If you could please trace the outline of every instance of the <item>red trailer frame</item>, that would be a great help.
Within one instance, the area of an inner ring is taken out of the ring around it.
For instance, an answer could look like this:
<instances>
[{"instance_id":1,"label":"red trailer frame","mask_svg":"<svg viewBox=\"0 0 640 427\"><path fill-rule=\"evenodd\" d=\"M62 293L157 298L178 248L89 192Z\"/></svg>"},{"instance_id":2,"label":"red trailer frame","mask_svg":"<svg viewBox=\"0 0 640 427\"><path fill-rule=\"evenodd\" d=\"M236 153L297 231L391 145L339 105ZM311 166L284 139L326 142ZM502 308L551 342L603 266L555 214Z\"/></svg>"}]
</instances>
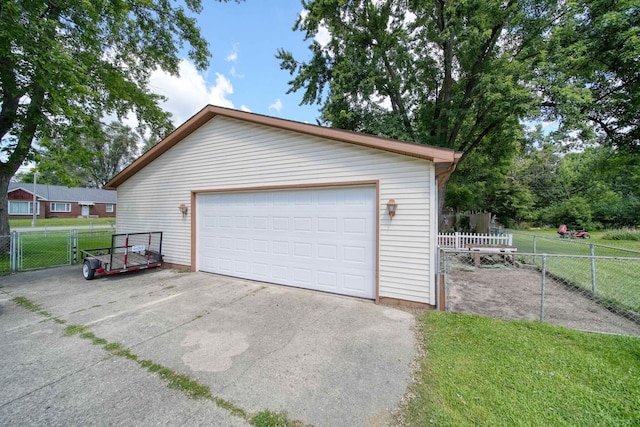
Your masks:
<instances>
[{"instance_id":1,"label":"red trailer frame","mask_svg":"<svg viewBox=\"0 0 640 427\"><path fill-rule=\"evenodd\" d=\"M85 280L91 280L97 275L109 275L151 268L161 267L163 261L162 250L162 232L145 232L143 233L125 233L112 235L112 242L111 247L82 250L83 262L82 273Z\"/></svg>"}]
</instances>

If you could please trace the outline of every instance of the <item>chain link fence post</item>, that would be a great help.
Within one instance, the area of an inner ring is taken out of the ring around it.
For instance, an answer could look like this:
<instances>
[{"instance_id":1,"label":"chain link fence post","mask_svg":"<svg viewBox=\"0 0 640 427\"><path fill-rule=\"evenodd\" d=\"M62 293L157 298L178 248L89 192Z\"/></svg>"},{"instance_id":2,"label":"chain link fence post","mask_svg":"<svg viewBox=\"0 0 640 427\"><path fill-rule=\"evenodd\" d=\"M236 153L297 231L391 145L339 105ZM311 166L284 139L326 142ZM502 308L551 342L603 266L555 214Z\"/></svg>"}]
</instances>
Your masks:
<instances>
[{"instance_id":1,"label":"chain link fence post","mask_svg":"<svg viewBox=\"0 0 640 427\"><path fill-rule=\"evenodd\" d=\"M16 252L17 258L16 266L17 270L15 271L22 271L24 258L23 236L22 232L18 232L17 235L17 250Z\"/></svg>"},{"instance_id":2,"label":"chain link fence post","mask_svg":"<svg viewBox=\"0 0 640 427\"><path fill-rule=\"evenodd\" d=\"M72 264L73 260L73 245L72 232L71 229L67 235L67 264Z\"/></svg>"},{"instance_id":3,"label":"chain link fence post","mask_svg":"<svg viewBox=\"0 0 640 427\"><path fill-rule=\"evenodd\" d=\"M442 301L444 301L444 293L441 272L441 264L442 250L438 248L436 251L436 309L439 311L444 311L444 309Z\"/></svg>"},{"instance_id":4,"label":"chain link fence post","mask_svg":"<svg viewBox=\"0 0 640 427\"><path fill-rule=\"evenodd\" d=\"M546 270L546 254L542 254L542 267L541 274L542 272L541 289L541 295L540 316L540 322L543 323L544 321L544 308L545 292Z\"/></svg>"},{"instance_id":5,"label":"chain link fence post","mask_svg":"<svg viewBox=\"0 0 640 427\"><path fill-rule=\"evenodd\" d=\"M592 287L592 293L594 297L596 294L596 276L595 255L595 248L594 244L590 244L591 267Z\"/></svg>"},{"instance_id":6,"label":"chain link fence post","mask_svg":"<svg viewBox=\"0 0 640 427\"><path fill-rule=\"evenodd\" d=\"M442 256L443 260L442 261L442 276L443 284L442 288L444 292L444 311L448 311L449 299L448 293L447 274L447 261L448 253L443 251Z\"/></svg>"},{"instance_id":7,"label":"chain link fence post","mask_svg":"<svg viewBox=\"0 0 640 427\"><path fill-rule=\"evenodd\" d=\"M10 271L12 272L16 272L17 270L17 233L16 231L12 231L10 237Z\"/></svg>"},{"instance_id":8,"label":"chain link fence post","mask_svg":"<svg viewBox=\"0 0 640 427\"><path fill-rule=\"evenodd\" d=\"M77 263L78 261L78 233L77 229L73 229L73 263Z\"/></svg>"}]
</instances>

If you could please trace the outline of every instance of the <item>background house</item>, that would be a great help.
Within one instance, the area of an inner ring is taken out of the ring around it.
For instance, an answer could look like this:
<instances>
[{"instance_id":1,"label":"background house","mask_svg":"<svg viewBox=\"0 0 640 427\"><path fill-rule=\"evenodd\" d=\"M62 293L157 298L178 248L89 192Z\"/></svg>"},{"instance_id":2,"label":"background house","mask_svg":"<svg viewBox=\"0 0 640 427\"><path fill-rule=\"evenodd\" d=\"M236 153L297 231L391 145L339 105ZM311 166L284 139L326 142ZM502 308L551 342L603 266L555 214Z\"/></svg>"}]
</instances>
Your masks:
<instances>
[{"instance_id":1,"label":"background house","mask_svg":"<svg viewBox=\"0 0 640 427\"><path fill-rule=\"evenodd\" d=\"M117 195L116 191L91 188L73 188L44 184L36 184L35 190L36 196L36 208L37 218L62 218L85 217L116 217ZM28 218L33 216L33 200L34 184L10 182L8 192L8 211L10 219Z\"/></svg>"},{"instance_id":2,"label":"background house","mask_svg":"<svg viewBox=\"0 0 640 427\"><path fill-rule=\"evenodd\" d=\"M436 250L438 226L438 182L453 171L460 155L452 150L404 142L218 107L207 106L106 184L106 188L117 189L119 204L117 226L118 232L162 231L164 261L177 267L376 300L401 301L435 305ZM388 204L391 199L398 203L395 217L389 214Z\"/></svg>"}]
</instances>

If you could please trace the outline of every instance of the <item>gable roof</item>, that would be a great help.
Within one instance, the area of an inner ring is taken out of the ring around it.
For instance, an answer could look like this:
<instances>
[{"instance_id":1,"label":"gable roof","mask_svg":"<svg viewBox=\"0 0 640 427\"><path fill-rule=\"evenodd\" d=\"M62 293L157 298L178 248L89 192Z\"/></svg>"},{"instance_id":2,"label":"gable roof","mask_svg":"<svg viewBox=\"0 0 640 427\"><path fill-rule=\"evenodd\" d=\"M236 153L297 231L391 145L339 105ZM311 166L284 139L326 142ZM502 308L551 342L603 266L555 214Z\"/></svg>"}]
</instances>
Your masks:
<instances>
[{"instance_id":1,"label":"gable roof","mask_svg":"<svg viewBox=\"0 0 640 427\"><path fill-rule=\"evenodd\" d=\"M54 202L81 202L86 203L90 202L97 203L111 203L115 204L117 200L117 192L110 190L106 190L94 188L71 188L63 186L50 185L46 184L36 184L35 194L40 200ZM34 184L25 183L21 183L9 182L8 193L18 190L22 190L32 195L34 191Z\"/></svg>"},{"instance_id":2,"label":"gable roof","mask_svg":"<svg viewBox=\"0 0 640 427\"><path fill-rule=\"evenodd\" d=\"M433 161L436 168L436 176L441 179L450 175L453 171L462 154L449 149L406 142L360 133L325 127L236 110L211 105L207 105L169 135L146 152L113 178L105 185L104 189L115 189L143 168L210 120L216 116L221 116L309 135L343 142Z\"/></svg>"}]
</instances>

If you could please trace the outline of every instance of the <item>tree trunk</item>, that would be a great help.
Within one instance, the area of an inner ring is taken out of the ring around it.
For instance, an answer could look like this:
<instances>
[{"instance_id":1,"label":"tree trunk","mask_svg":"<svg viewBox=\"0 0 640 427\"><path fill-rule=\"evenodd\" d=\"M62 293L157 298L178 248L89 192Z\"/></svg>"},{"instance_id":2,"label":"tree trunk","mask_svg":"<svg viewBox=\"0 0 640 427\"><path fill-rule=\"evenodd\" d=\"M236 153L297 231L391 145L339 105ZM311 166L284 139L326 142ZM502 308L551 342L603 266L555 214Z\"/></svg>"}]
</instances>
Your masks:
<instances>
[{"instance_id":1,"label":"tree trunk","mask_svg":"<svg viewBox=\"0 0 640 427\"><path fill-rule=\"evenodd\" d=\"M10 231L8 219L8 185L13 174L8 176L4 173L0 173L0 254L5 254L9 252L10 238Z\"/></svg>"},{"instance_id":2,"label":"tree trunk","mask_svg":"<svg viewBox=\"0 0 640 427\"><path fill-rule=\"evenodd\" d=\"M438 214L437 218L438 224L438 232L442 232L441 227L442 225L441 220L443 213L444 206L447 186L448 186L449 176L438 181Z\"/></svg>"}]
</instances>

